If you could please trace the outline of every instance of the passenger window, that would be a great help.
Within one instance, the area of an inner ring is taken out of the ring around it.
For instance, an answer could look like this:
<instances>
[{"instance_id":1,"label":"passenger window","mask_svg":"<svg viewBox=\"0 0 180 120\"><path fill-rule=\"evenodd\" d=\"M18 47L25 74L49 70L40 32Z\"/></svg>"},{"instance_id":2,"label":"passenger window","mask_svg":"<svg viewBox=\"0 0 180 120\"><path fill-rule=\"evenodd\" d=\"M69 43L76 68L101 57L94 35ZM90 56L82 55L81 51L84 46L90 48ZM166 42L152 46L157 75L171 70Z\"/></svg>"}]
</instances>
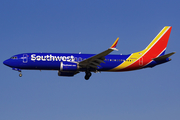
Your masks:
<instances>
[{"instance_id":1,"label":"passenger window","mask_svg":"<svg viewBox=\"0 0 180 120\"><path fill-rule=\"evenodd\" d=\"M79 57L79 61L82 61L82 59L83 58Z\"/></svg>"},{"instance_id":2,"label":"passenger window","mask_svg":"<svg viewBox=\"0 0 180 120\"><path fill-rule=\"evenodd\" d=\"M75 57L74 60L77 61L77 57Z\"/></svg>"}]
</instances>

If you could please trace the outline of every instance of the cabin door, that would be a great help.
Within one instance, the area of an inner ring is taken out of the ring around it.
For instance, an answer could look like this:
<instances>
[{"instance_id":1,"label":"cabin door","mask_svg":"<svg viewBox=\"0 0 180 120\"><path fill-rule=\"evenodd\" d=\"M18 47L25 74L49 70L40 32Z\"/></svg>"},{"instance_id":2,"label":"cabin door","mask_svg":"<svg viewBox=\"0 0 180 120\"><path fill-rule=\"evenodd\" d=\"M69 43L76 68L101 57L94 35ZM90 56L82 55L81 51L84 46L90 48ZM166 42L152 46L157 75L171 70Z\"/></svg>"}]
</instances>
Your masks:
<instances>
[{"instance_id":1,"label":"cabin door","mask_svg":"<svg viewBox=\"0 0 180 120\"><path fill-rule=\"evenodd\" d=\"M139 66L143 66L143 58L142 56L139 60Z\"/></svg>"}]
</instances>

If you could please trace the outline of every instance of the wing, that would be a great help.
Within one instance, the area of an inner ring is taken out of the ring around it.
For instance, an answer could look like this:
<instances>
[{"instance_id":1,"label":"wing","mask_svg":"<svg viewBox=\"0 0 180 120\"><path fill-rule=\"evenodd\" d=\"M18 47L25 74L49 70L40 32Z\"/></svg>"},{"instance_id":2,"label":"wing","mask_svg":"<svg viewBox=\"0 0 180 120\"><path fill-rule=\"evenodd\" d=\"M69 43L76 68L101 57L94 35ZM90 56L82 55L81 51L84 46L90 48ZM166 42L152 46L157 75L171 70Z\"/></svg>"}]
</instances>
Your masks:
<instances>
[{"instance_id":1,"label":"wing","mask_svg":"<svg viewBox=\"0 0 180 120\"><path fill-rule=\"evenodd\" d=\"M83 67L84 68L93 68L97 69L98 65L99 67L101 63L105 63L104 60L105 60L105 56L112 52L112 51L117 50L116 48L117 42L118 44L119 37L118 37L111 47L104 51L91 57L87 58L87 59L80 62L79 61L79 66Z\"/></svg>"}]
</instances>

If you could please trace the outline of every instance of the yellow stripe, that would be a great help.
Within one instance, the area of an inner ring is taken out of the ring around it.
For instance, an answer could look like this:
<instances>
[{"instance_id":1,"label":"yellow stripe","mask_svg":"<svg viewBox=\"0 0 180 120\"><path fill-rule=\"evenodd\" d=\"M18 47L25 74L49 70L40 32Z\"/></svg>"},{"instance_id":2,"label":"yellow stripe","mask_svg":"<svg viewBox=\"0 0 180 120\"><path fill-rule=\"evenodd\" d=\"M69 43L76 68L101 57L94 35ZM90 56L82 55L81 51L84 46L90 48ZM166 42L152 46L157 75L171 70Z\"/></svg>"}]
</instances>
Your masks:
<instances>
[{"instance_id":1,"label":"yellow stripe","mask_svg":"<svg viewBox=\"0 0 180 120\"><path fill-rule=\"evenodd\" d=\"M153 40L145 49L145 50L149 50L159 39L170 27L169 26L165 26Z\"/></svg>"},{"instance_id":2,"label":"yellow stripe","mask_svg":"<svg viewBox=\"0 0 180 120\"><path fill-rule=\"evenodd\" d=\"M120 70L127 67L128 66L132 64L137 61L140 57L144 55L145 51L144 50L139 52L133 53L121 64L115 68L114 68L109 71L115 71Z\"/></svg>"}]
</instances>

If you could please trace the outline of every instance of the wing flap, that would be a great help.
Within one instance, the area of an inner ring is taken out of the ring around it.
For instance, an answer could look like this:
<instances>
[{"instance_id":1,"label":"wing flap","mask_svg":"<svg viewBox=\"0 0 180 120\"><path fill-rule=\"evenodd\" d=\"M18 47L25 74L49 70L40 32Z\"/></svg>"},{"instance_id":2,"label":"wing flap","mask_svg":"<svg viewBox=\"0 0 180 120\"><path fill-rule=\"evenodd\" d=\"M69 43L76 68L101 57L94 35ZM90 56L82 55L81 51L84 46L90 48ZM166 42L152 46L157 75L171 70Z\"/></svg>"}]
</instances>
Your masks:
<instances>
[{"instance_id":1,"label":"wing flap","mask_svg":"<svg viewBox=\"0 0 180 120\"><path fill-rule=\"evenodd\" d=\"M95 62L91 62L91 64L98 66L102 67L101 66L100 64L99 66L99 64Z\"/></svg>"}]
</instances>

